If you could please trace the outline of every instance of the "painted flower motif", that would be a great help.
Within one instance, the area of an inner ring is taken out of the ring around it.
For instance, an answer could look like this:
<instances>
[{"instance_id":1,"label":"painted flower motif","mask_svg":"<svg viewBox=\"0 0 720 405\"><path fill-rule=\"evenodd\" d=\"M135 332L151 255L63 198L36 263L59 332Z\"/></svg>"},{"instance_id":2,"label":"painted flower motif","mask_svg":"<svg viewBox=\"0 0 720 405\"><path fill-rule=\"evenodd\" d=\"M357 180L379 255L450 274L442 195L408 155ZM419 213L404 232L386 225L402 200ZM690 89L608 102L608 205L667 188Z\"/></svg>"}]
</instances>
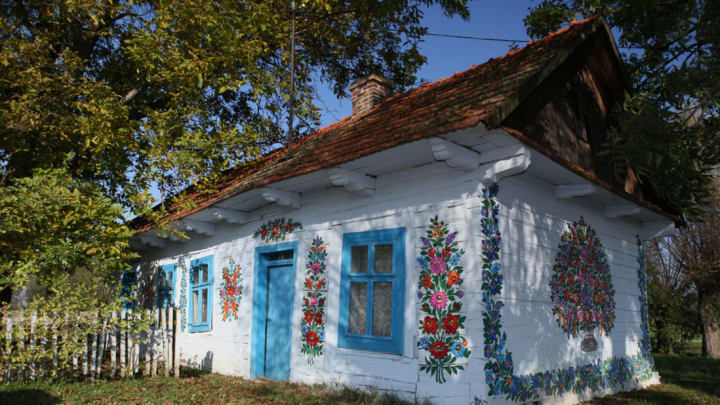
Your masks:
<instances>
[{"instance_id":1,"label":"painted flower motif","mask_svg":"<svg viewBox=\"0 0 720 405\"><path fill-rule=\"evenodd\" d=\"M324 339L325 341L325 318L324 314L325 308L325 292L321 290L325 287L326 280L323 276L325 269L325 261L327 256L326 247L321 237L318 236L312 240L307 257L305 283L306 290L308 290L303 298L303 317L301 321L301 329L305 337L301 349L301 353L307 356L307 360L311 365L314 361L314 358L322 354Z\"/></svg>"},{"instance_id":2,"label":"painted flower motif","mask_svg":"<svg viewBox=\"0 0 720 405\"><path fill-rule=\"evenodd\" d=\"M432 317L428 316L427 315L424 319L423 325L423 329L426 333L430 334L434 334L437 332L438 328L438 324L436 319Z\"/></svg>"},{"instance_id":3,"label":"painted flower motif","mask_svg":"<svg viewBox=\"0 0 720 405\"><path fill-rule=\"evenodd\" d=\"M459 284L460 280L460 276L458 275L456 271L451 271L447 276L447 285L448 287L452 287L454 285Z\"/></svg>"},{"instance_id":4,"label":"painted flower motif","mask_svg":"<svg viewBox=\"0 0 720 405\"><path fill-rule=\"evenodd\" d=\"M437 340L429 346L429 350L432 356L437 359L443 359L447 356L449 349L447 345L443 341Z\"/></svg>"},{"instance_id":5,"label":"painted flower motif","mask_svg":"<svg viewBox=\"0 0 720 405\"><path fill-rule=\"evenodd\" d=\"M445 273L446 269L446 264L444 260L441 256L433 256L430 261L430 265L432 273L435 274L440 274Z\"/></svg>"},{"instance_id":6,"label":"painted flower motif","mask_svg":"<svg viewBox=\"0 0 720 405\"><path fill-rule=\"evenodd\" d=\"M428 275L426 275L421 278L421 285L428 290L433 289L434 285L432 281L432 277Z\"/></svg>"},{"instance_id":7,"label":"painted flower motif","mask_svg":"<svg viewBox=\"0 0 720 405\"><path fill-rule=\"evenodd\" d=\"M307 343L311 346L316 346L319 342L319 338L316 332L312 331L310 331L305 335L305 339Z\"/></svg>"},{"instance_id":8,"label":"painted flower motif","mask_svg":"<svg viewBox=\"0 0 720 405\"><path fill-rule=\"evenodd\" d=\"M464 355L465 350L465 346L463 341L455 341L451 346L451 352L454 356L459 357L463 357Z\"/></svg>"},{"instance_id":9,"label":"painted flower motif","mask_svg":"<svg viewBox=\"0 0 720 405\"><path fill-rule=\"evenodd\" d=\"M223 321L231 321L239 318L238 308L242 297L242 285L241 270L240 266L235 264L234 260L231 259L228 265L222 269L223 274L221 286L219 293L222 307L222 317Z\"/></svg>"},{"instance_id":10,"label":"painted flower motif","mask_svg":"<svg viewBox=\"0 0 720 405\"><path fill-rule=\"evenodd\" d=\"M485 345L484 348L484 356L489 359L492 355L493 354L492 349L493 348L489 345Z\"/></svg>"},{"instance_id":11,"label":"painted flower motif","mask_svg":"<svg viewBox=\"0 0 720 405\"><path fill-rule=\"evenodd\" d=\"M450 232L447 224L436 217L431 220L426 232L426 237L421 239L421 255L417 259L420 269L419 285L421 290L418 294L421 310L424 314L419 326L421 338L418 342L418 347L430 353L420 365L420 369L435 377L437 382L444 383L447 374L455 374L464 369L464 365L454 361L458 358L466 358L470 356L466 340L461 336L464 318L459 315L462 305L459 301L464 295L463 291L454 287L462 283L462 269L461 261L464 251L458 247L456 242L457 232Z\"/></svg>"},{"instance_id":12,"label":"painted flower motif","mask_svg":"<svg viewBox=\"0 0 720 405\"><path fill-rule=\"evenodd\" d=\"M456 315L449 315L442 319L442 326L444 331L449 334L454 334L457 330L459 326L458 320L458 316Z\"/></svg>"},{"instance_id":13,"label":"painted flower motif","mask_svg":"<svg viewBox=\"0 0 720 405\"><path fill-rule=\"evenodd\" d=\"M443 291L437 291L431 295L430 301L432 305L436 308L445 308L447 304L447 296L445 292Z\"/></svg>"}]
</instances>

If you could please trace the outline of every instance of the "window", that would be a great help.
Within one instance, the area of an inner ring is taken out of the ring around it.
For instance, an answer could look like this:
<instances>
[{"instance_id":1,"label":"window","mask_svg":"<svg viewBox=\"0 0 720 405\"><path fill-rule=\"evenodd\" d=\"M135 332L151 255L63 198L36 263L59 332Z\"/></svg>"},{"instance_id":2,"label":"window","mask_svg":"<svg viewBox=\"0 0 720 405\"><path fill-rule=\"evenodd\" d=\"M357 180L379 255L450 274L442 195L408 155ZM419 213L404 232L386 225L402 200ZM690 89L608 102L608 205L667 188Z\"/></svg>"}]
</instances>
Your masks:
<instances>
[{"instance_id":1,"label":"window","mask_svg":"<svg viewBox=\"0 0 720 405\"><path fill-rule=\"evenodd\" d=\"M340 303L340 317L338 347L342 347L391 353L402 354L402 346L405 281L405 228L394 228L374 231L344 234L343 239Z\"/></svg>"},{"instance_id":2,"label":"window","mask_svg":"<svg viewBox=\"0 0 720 405\"><path fill-rule=\"evenodd\" d=\"M121 285L122 289L121 296L126 299L125 304L125 310L131 310L135 308L134 289L137 284L137 271L133 269L134 270L127 270L123 271L121 278Z\"/></svg>"},{"instance_id":3,"label":"window","mask_svg":"<svg viewBox=\"0 0 720 405\"><path fill-rule=\"evenodd\" d=\"M190 266L190 305L189 328L189 332L202 332L211 330L213 279L213 256L209 256L191 261Z\"/></svg>"},{"instance_id":4,"label":"window","mask_svg":"<svg viewBox=\"0 0 720 405\"><path fill-rule=\"evenodd\" d=\"M176 265L174 264L167 264L159 267L158 272L157 299L157 306L163 308L174 305L174 285Z\"/></svg>"}]
</instances>

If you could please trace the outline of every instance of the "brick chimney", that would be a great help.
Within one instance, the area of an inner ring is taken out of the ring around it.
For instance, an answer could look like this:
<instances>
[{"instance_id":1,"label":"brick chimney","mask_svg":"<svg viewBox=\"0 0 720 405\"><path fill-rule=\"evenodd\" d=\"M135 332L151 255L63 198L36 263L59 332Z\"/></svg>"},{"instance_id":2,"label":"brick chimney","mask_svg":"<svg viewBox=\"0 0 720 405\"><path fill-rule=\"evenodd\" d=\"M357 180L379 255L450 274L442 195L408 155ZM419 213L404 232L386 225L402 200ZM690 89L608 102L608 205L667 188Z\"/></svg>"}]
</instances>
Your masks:
<instances>
[{"instance_id":1,"label":"brick chimney","mask_svg":"<svg viewBox=\"0 0 720 405\"><path fill-rule=\"evenodd\" d=\"M392 83L383 77L375 74L371 74L352 83L349 88L352 102L354 115L361 114L370 110L381 101L392 94L393 87Z\"/></svg>"}]
</instances>

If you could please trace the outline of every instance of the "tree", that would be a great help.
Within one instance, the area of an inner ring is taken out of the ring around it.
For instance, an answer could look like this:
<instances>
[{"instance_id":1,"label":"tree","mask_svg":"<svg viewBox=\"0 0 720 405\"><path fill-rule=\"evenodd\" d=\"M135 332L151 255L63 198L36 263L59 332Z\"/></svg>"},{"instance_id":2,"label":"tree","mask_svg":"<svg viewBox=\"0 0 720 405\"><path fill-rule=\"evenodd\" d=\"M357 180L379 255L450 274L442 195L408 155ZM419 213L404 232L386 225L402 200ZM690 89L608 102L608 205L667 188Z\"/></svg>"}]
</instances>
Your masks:
<instances>
[{"instance_id":1,"label":"tree","mask_svg":"<svg viewBox=\"0 0 720 405\"><path fill-rule=\"evenodd\" d=\"M0 186L12 184L13 179L31 176L33 169L67 167L71 176L98 184L104 194L138 214L146 213L151 203L148 190L155 183L165 197L205 179L208 184L225 169L251 160L283 139L288 87L291 1L160 1L24 0L0 4L0 65L4 66L0 82ZM421 25L421 5L439 4L447 15L468 18L466 0L370 1L298 0L295 108L299 135L311 130L319 114L312 102L314 81L328 82L340 96L351 79L370 73L382 73L401 88L415 83L415 73L425 60L416 46L426 30Z\"/></svg>"},{"instance_id":2,"label":"tree","mask_svg":"<svg viewBox=\"0 0 720 405\"><path fill-rule=\"evenodd\" d=\"M121 207L131 215L145 215L156 222L165 216L163 205L154 210L150 187L157 186L163 199L175 195L170 201L183 200L182 190L208 191L225 169L251 161L261 153L284 141L284 121L289 95L289 57L291 5L297 3L297 44L295 74L295 112L300 123L294 130L301 136L315 127L319 109L313 105L314 87L318 80L329 83L338 95L343 95L350 80L371 73L381 73L402 88L415 83L415 73L425 60L417 46L426 29L421 26L421 6L438 4L448 16L469 17L465 0L345 0L208 1L78 0L23 0L0 3L0 95L0 189L3 193L3 218L0 287L19 287L32 276L41 277L88 264L101 247L95 243L109 236L111 246L117 244L122 218L113 217ZM64 214L67 210L79 214L77 235L73 234ZM42 212L39 196L49 197L48 212ZM27 218L18 214L30 207ZM59 193L55 195L49 185L58 187Z\"/></svg>"},{"instance_id":3,"label":"tree","mask_svg":"<svg viewBox=\"0 0 720 405\"><path fill-rule=\"evenodd\" d=\"M672 242L673 238L658 238L646 243L645 257L647 276L647 291L649 304L650 326L653 350L665 353L675 353L683 350L688 342L701 334L701 327L697 304L698 298L693 284L680 264L669 256L669 246Z\"/></svg>"},{"instance_id":4,"label":"tree","mask_svg":"<svg viewBox=\"0 0 720 405\"><path fill-rule=\"evenodd\" d=\"M698 311L702 325L703 341L703 354L720 359L720 186L720 181L716 178L708 206L672 236L667 246L669 255L682 269L688 279L693 283L697 295Z\"/></svg>"},{"instance_id":5,"label":"tree","mask_svg":"<svg viewBox=\"0 0 720 405\"><path fill-rule=\"evenodd\" d=\"M622 55L633 84L633 94L628 96L625 103L617 108L617 124L608 137L608 151L614 164L615 174L624 179L626 167L631 167L639 176L640 181L648 182L656 194L663 198L679 212L695 212L709 195L712 168L720 162L720 143L717 138L720 131L720 2L703 0L541 0L524 20L529 36L536 38L557 29L570 20L596 14L604 17L618 37L619 46L626 48Z\"/></svg>"},{"instance_id":6,"label":"tree","mask_svg":"<svg viewBox=\"0 0 720 405\"><path fill-rule=\"evenodd\" d=\"M101 193L94 185L83 184L74 179L61 169L43 170L38 168L32 176L19 179L13 185L0 188L0 286L3 290L2 302L9 302L11 291L27 285L30 279L45 287L50 287L61 278L66 278L80 270L108 285L113 285L119 272L127 268L128 263L137 257L129 248L128 239L133 233L122 222L122 210Z\"/></svg>"}]
</instances>

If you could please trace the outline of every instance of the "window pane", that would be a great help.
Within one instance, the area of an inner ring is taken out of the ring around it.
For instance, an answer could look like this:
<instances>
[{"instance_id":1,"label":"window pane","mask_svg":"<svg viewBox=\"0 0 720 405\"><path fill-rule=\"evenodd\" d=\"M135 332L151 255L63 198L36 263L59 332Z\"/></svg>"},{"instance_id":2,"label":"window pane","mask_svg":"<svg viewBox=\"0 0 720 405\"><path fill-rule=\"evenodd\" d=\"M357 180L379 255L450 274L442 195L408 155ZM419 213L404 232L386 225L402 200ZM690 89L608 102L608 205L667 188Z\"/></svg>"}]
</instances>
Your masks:
<instances>
[{"instance_id":1,"label":"window pane","mask_svg":"<svg viewBox=\"0 0 720 405\"><path fill-rule=\"evenodd\" d=\"M203 264L201 268L202 276L202 281L200 281L204 283L208 282L208 266L207 264Z\"/></svg>"},{"instance_id":2,"label":"window pane","mask_svg":"<svg viewBox=\"0 0 720 405\"><path fill-rule=\"evenodd\" d=\"M392 273L393 271L392 265L393 265L393 244L384 244L382 245L375 245L374 266L374 272L379 273Z\"/></svg>"},{"instance_id":3,"label":"window pane","mask_svg":"<svg viewBox=\"0 0 720 405\"><path fill-rule=\"evenodd\" d=\"M353 246L351 253L351 273L367 273L368 263L368 246Z\"/></svg>"},{"instance_id":4,"label":"window pane","mask_svg":"<svg viewBox=\"0 0 720 405\"><path fill-rule=\"evenodd\" d=\"M348 333L357 334L366 334L367 302L367 283L351 282L350 285L350 302L348 326Z\"/></svg>"},{"instance_id":5,"label":"window pane","mask_svg":"<svg viewBox=\"0 0 720 405\"><path fill-rule=\"evenodd\" d=\"M193 303L192 322L197 324L198 320L198 307L199 303L198 296L198 291L193 291L192 294L192 305Z\"/></svg>"},{"instance_id":6,"label":"window pane","mask_svg":"<svg viewBox=\"0 0 720 405\"><path fill-rule=\"evenodd\" d=\"M191 283L193 284L197 284L199 281L199 269L198 267L194 267L192 270L191 275Z\"/></svg>"},{"instance_id":7,"label":"window pane","mask_svg":"<svg viewBox=\"0 0 720 405\"><path fill-rule=\"evenodd\" d=\"M208 290L203 288L202 293L202 323L207 323L208 319L207 320L208 306Z\"/></svg>"},{"instance_id":8,"label":"window pane","mask_svg":"<svg viewBox=\"0 0 720 405\"><path fill-rule=\"evenodd\" d=\"M373 286L373 316L372 321L373 325L372 330L372 335L379 336L390 337L391 335L392 292L392 282L376 282Z\"/></svg>"},{"instance_id":9,"label":"window pane","mask_svg":"<svg viewBox=\"0 0 720 405\"><path fill-rule=\"evenodd\" d=\"M287 250L285 251L284 251L269 253L266 255L266 259L270 261L285 260L289 260L293 258L293 251L291 250Z\"/></svg>"}]
</instances>

